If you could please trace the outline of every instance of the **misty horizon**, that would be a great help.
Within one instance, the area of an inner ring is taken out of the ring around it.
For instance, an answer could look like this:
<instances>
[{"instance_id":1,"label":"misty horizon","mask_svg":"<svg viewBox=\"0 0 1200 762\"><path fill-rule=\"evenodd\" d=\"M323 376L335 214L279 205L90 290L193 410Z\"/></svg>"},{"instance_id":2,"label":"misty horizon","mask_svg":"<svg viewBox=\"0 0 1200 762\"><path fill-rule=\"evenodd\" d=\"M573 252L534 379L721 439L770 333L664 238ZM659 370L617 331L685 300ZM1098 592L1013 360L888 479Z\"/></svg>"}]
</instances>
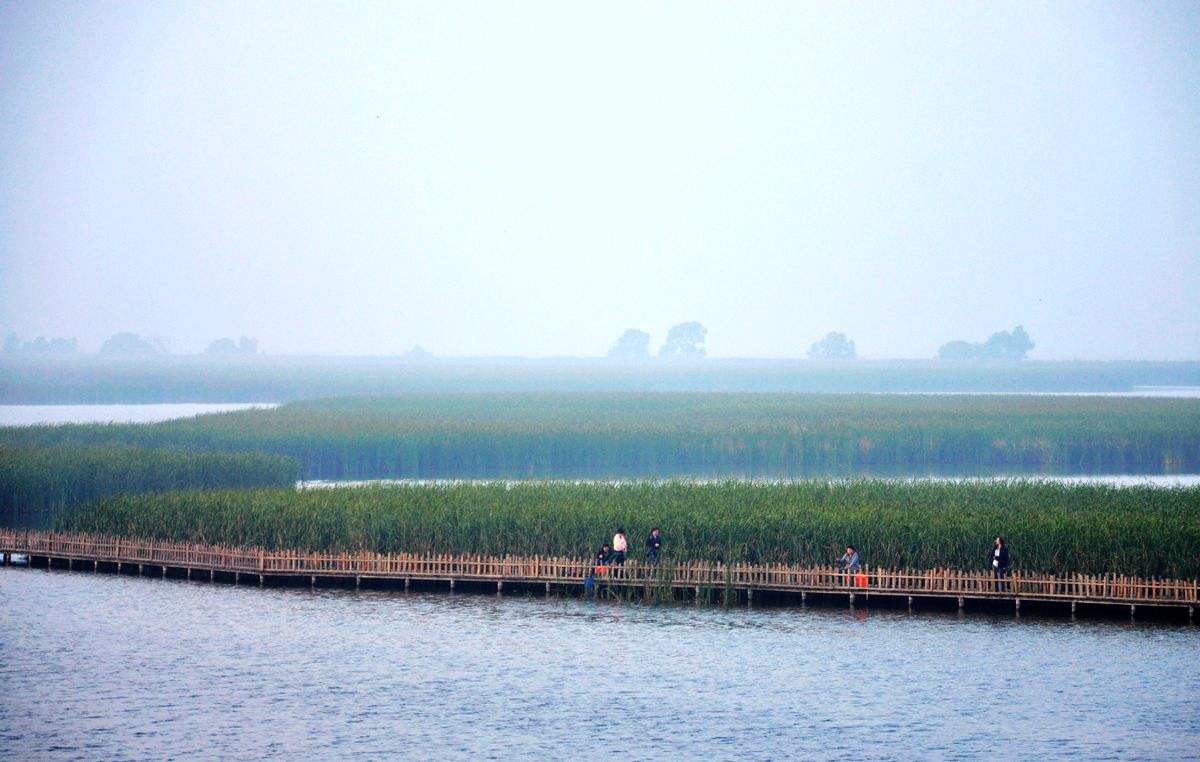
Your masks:
<instances>
[{"instance_id":1,"label":"misty horizon","mask_svg":"<svg viewBox=\"0 0 1200 762\"><path fill-rule=\"evenodd\" d=\"M693 343L694 356L671 356L668 351L671 344L670 337L656 348L652 343L653 337L635 329L629 329L605 352L596 354L554 355L524 355L513 353L498 353L486 355L439 355L418 344L405 351L391 353L357 354L318 352L274 353L261 348L256 338L248 336L217 338L202 349L180 351L173 348L169 338L121 332L110 337L99 348L80 346L74 337L22 337L12 332L4 336L0 357L16 358L51 358L75 356L152 359L156 357L180 356L184 357L203 356L219 359L265 357L396 358L418 362L441 361L600 361L633 364L649 363L686 364L706 361L793 362L798 360L819 362L898 361L938 360L943 361L1018 361L1027 359L1027 353L1037 346L1031 340L1020 356L988 356L964 357L946 353L954 344L983 347L985 342L953 341L943 345L935 357L869 357L856 354L854 340L840 333L831 332L812 344L807 351L791 356L758 357L733 355L720 357L708 355L706 349L707 329L697 322L674 325L673 331L693 324L705 333ZM631 333L640 334L645 344L640 355L623 354L619 351L622 340ZM849 355L823 354L817 349L832 339L848 343ZM1008 338L1010 331L998 331L989 336L989 341ZM133 342L134 346L112 348L113 343ZM1016 326L1012 332L1023 332L1023 326Z\"/></svg>"},{"instance_id":2,"label":"misty horizon","mask_svg":"<svg viewBox=\"0 0 1200 762\"><path fill-rule=\"evenodd\" d=\"M161 340L173 354L199 354L215 339L253 337L267 355L396 356L418 346L441 358L587 358L604 356L627 328L647 332L654 354L674 325L694 319L707 329L707 358L800 359L829 332L845 333L863 359L933 358L947 342L978 343L1020 324L1033 339L1030 360L1198 360L1200 342L1200 9L1196 4L819 5L743 8L716 4L612 5L602 12L541 2L508 7L425 4L83 4L70 9L34 1L0 6L0 336L75 338L86 353L121 331Z\"/></svg>"}]
</instances>

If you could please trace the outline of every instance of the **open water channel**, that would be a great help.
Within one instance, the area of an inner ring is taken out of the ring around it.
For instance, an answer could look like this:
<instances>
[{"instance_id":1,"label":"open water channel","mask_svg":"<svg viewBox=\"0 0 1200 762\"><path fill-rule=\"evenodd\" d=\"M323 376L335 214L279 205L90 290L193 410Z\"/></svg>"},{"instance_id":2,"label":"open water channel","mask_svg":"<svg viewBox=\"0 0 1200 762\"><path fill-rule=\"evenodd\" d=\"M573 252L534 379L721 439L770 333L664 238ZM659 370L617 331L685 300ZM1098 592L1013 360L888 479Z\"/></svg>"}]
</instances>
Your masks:
<instances>
[{"instance_id":1,"label":"open water channel","mask_svg":"<svg viewBox=\"0 0 1200 762\"><path fill-rule=\"evenodd\" d=\"M0 568L0 759L139 759L171 756L220 759L367 757L454 758L660 758L753 759L853 757L867 759L1034 757L1200 759L1200 628L1175 625L829 608L783 609L653 607L572 599L247 588L178 581ZM151 421L211 411L171 405L59 408L0 407L0 425L74 421ZM1164 477L1064 477L1115 483L1195 484L1195 474Z\"/></svg>"},{"instance_id":2,"label":"open water channel","mask_svg":"<svg viewBox=\"0 0 1200 762\"><path fill-rule=\"evenodd\" d=\"M1200 745L1200 628L1195 626L838 608L772 609L643 606L560 598L369 591L277 589L9 567L0 569L0 759L282 758L409 758L832 759L1000 758L1195 759Z\"/></svg>"}]
</instances>

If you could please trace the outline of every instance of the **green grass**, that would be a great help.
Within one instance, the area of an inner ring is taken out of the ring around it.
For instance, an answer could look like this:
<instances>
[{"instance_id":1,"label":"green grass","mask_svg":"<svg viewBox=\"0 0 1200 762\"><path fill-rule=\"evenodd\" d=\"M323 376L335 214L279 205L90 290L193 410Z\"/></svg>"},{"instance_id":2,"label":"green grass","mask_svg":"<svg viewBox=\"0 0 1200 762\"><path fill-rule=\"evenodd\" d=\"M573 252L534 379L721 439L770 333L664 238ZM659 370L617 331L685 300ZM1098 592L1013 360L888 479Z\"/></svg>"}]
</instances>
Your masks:
<instances>
[{"instance_id":1,"label":"green grass","mask_svg":"<svg viewBox=\"0 0 1200 762\"><path fill-rule=\"evenodd\" d=\"M31 447L19 448L0 446L0 525L46 525L57 510L112 494L210 488L288 486L295 482L297 467L295 461L279 456L254 453L194 453L111 446L87 448L59 447Z\"/></svg>"},{"instance_id":2,"label":"green grass","mask_svg":"<svg viewBox=\"0 0 1200 762\"><path fill-rule=\"evenodd\" d=\"M1056 485L1044 482L913 483L870 480L769 485L732 482L701 484L683 482L612 484L533 483L341 489L300 492L288 490L188 493L111 497L59 518L59 529L198 542L331 551L430 552L588 556L620 526L627 528L634 557L640 557L645 535L653 524L664 529L668 558L813 564L832 563L846 543L856 544L868 565L891 568L985 568L992 539L999 533L1008 538L1017 567L1026 571L1104 573L1193 578L1200 575L1200 489Z\"/></svg>"},{"instance_id":3,"label":"green grass","mask_svg":"<svg viewBox=\"0 0 1200 762\"><path fill-rule=\"evenodd\" d=\"M690 394L477 394L342 398L293 403L271 410L250 410L147 425L81 425L0 429L0 442L28 445L118 445L195 451L266 452L296 458L306 479L402 478L663 477L686 475L799 476L817 474L1030 473L1163 473L1200 471L1200 400L1091 397Z\"/></svg>"}]
</instances>

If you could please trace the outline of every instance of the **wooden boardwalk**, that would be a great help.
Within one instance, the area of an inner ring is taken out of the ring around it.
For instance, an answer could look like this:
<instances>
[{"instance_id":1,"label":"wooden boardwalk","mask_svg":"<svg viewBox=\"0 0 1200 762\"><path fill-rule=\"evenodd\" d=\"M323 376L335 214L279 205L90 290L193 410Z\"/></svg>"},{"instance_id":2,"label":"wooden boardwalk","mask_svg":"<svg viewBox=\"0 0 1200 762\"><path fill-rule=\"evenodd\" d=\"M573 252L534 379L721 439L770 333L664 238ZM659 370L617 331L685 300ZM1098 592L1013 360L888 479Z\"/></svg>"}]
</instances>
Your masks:
<instances>
[{"instance_id":1,"label":"wooden boardwalk","mask_svg":"<svg viewBox=\"0 0 1200 762\"><path fill-rule=\"evenodd\" d=\"M166 577L171 570L176 576L218 578L256 582L260 585L298 579L315 586L321 581L363 582L386 580L409 587L414 580L454 587L458 583L496 588L514 587L579 590L594 566L587 560L550 557L506 557L440 554L312 553L215 546L97 536L0 530L0 553L7 564L14 555L26 556L34 566L125 570L126 566ZM945 569L917 571L867 570L852 576L833 567L696 563L648 565L632 561L623 566L598 569L595 578L598 588L632 594L668 591L671 596L719 592L749 601L759 592L806 599L808 595L843 596L853 605L856 598L882 597L916 599L951 599L961 608L971 599L1010 602L1018 611L1022 601L1068 604L1073 614L1078 604L1128 607L1132 615L1141 606L1185 608L1190 621L1200 597L1200 581L1145 579L1112 575L1029 575L1016 571L1000 582L987 573Z\"/></svg>"}]
</instances>

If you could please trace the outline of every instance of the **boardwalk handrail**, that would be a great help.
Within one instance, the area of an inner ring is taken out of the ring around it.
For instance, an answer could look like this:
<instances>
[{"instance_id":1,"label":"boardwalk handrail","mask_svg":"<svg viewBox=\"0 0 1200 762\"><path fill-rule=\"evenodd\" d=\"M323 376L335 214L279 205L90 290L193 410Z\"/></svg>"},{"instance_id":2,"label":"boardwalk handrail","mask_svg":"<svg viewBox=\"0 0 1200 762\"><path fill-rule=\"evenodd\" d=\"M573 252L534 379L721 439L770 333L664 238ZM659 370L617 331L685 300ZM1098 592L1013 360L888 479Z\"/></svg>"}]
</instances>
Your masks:
<instances>
[{"instance_id":1,"label":"boardwalk handrail","mask_svg":"<svg viewBox=\"0 0 1200 762\"><path fill-rule=\"evenodd\" d=\"M591 561L567 557L408 553L382 554L368 551L345 553L270 550L85 534L68 534L34 531L0 530L0 552L113 563L124 563L276 576L302 575L497 581L562 584L580 582L594 569ZM1028 574L1017 571L999 581L990 573L943 568L923 570L867 570L854 575L832 566L807 567L781 564L718 564L696 561L650 565L631 560L623 566L599 569L597 580L623 586L652 586L824 592L999 598L1058 599L1085 602L1133 604L1194 604L1200 601L1200 580L1148 579L1122 575Z\"/></svg>"}]
</instances>

